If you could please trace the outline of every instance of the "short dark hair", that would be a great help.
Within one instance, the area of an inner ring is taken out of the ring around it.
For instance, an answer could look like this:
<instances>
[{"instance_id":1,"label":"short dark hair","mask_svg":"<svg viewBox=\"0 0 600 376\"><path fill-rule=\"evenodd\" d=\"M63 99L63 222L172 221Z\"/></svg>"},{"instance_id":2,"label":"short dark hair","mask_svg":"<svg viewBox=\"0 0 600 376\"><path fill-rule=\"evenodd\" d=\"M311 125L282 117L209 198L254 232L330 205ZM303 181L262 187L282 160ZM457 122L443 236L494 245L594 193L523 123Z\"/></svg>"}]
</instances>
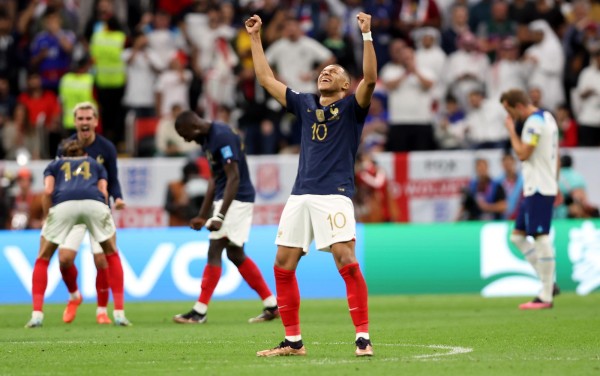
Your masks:
<instances>
[{"instance_id":1,"label":"short dark hair","mask_svg":"<svg viewBox=\"0 0 600 376\"><path fill-rule=\"evenodd\" d=\"M176 129L181 127L186 124L189 124L194 121L197 116L196 113L191 110L187 110L182 112L177 116L177 117L175 121L175 127Z\"/></svg>"},{"instance_id":2,"label":"short dark hair","mask_svg":"<svg viewBox=\"0 0 600 376\"><path fill-rule=\"evenodd\" d=\"M350 75L346 69L342 66L338 64L331 64L334 66L338 67L342 69L343 73L342 73L349 83L351 84L351 79Z\"/></svg>"},{"instance_id":3,"label":"short dark hair","mask_svg":"<svg viewBox=\"0 0 600 376\"><path fill-rule=\"evenodd\" d=\"M67 139L62 142L61 147L62 153L61 155L65 157L74 157L83 156L85 153L83 146L77 139Z\"/></svg>"},{"instance_id":4,"label":"short dark hair","mask_svg":"<svg viewBox=\"0 0 600 376\"><path fill-rule=\"evenodd\" d=\"M501 94L500 103L506 102L510 107L514 107L518 104L527 105L531 104L531 101L528 95L523 90L517 89L511 89Z\"/></svg>"}]
</instances>

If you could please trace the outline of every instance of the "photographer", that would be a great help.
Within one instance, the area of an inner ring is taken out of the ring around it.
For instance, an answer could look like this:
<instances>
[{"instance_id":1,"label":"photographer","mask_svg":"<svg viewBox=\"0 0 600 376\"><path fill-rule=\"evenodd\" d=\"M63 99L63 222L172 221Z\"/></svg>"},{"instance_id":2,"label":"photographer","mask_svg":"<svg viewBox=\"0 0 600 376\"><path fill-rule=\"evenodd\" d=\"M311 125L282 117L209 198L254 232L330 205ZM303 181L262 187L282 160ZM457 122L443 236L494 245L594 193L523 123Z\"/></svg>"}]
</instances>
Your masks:
<instances>
[{"instance_id":1,"label":"photographer","mask_svg":"<svg viewBox=\"0 0 600 376\"><path fill-rule=\"evenodd\" d=\"M465 220L498 220L502 218L507 205L505 192L501 184L491 179L488 172L489 168L487 160L479 158L475 160L476 177L470 181L469 185L463 189L463 196L460 210L457 219L458 221Z\"/></svg>"}]
</instances>

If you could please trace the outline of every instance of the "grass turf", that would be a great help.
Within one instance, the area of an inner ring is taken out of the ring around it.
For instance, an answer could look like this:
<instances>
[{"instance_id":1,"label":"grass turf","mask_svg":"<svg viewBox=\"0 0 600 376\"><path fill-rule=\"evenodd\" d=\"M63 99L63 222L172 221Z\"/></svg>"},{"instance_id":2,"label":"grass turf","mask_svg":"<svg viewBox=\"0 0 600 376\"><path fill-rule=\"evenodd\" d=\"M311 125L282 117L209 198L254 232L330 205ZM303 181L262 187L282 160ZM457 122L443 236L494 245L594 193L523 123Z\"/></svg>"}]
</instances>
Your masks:
<instances>
[{"instance_id":1,"label":"grass turf","mask_svg":"<svg viewBox=\"0 0 600 376\"><path fill-rule=\"evenodd\" d=\"M600 293L584 297L568 294L557 297L555 309L542 311L520 311L515 307L524 300L514 298L486 299L473 295L416 296L379 296L370 298L371 332L375 353L373 358L354 358L353 329L345 300L302 300L301 312L303 337L308 353L307 357L257 358L255 352L278 344L283 338L283 328L280 321L249 325L246 319L260 312L260 303L253 301L215 301L211 303L208 320L205 325L180 325L172 323L171 317L190 308L192 302L144 303L127 303L127 316L134 324L133 328L95 325L95 306L89 302L80 307L77 319L70 325L61 322L63 305L46 305L44 328L23 329L30 315L30 305L0 305L0 375L98 374L165 375L169 374L240 375L276 374L307 375L600 375Z\"/></svg>"}]
</instances>

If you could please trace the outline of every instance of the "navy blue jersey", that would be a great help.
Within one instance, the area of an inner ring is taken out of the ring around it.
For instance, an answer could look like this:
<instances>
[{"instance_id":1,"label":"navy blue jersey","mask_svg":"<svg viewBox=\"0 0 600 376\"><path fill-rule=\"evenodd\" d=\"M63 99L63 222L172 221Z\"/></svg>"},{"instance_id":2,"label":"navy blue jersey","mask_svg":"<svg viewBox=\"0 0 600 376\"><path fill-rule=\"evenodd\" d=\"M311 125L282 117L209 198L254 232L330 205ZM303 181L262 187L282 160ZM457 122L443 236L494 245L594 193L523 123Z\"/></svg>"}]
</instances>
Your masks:
<instances>
[{"instance_id":1,"label":"navy blue jersey","mask_svg":"<svg viewBox=\"0 0 600 376\"><path fill-rule=\"evenodd\" d=\"M240 136L233 131L228 125L216 122L212 122L210 130L202 146L210 163L213 176L215 183L215 200L219 200L223 198L225 188L227 179L224 170L224 165L233 161L237 162L239 171L240 179L239 187L236 195L235 200L246 202L254 202L255 196L255 191L250 179L249 171Z\"/></svg>"},{"instance_id":2,"label":"navy blue jersey","mask_svg":"<svg viewBox=\"0 0 600 376\"><path fill-rule=\"evenodd\" d=\"M108 180L108 194L114 198L112 199L123 198L120 185L118 178L117 159L117 152L113 143L101 135L96 135L94 142L88 146L84 147L84 151L92 158L93 158L106 169ZM60 148L57 152L57 157L61 157L62 151ZM77 135L75 134L68 138L73 140L77 139Z\"/></svg>"},{"instance_id":3,"label":"navy blue jersey","mask_svg":"<svg viewBox=\"0 0 600 376\"><path fill-rule=\"evenodd\" d=\"M84 157L65 157L52 161L46 168L44 172L44 177L52 175L55 179L55 184L54 191L52 195L52 204L56 205L62 202L73 200L83 200L90 199L105 202L105 198L98 188L98 181L101 179L107 180L107 174L105 169L91 157L86 156Z\"/></svg>"},{"instance_id":4,"label":"navy blue jersey","mask_svg":"<svg viewBox=\"0 0 600 376\"><path fill-rule=\"evenodd\" d=\"M287 110L295 115L301 123L301 147L298 171L292 194L297 195L308 194L323 195L336 194L352 197L354 190L354 168L355 160L365 119L369 108L361 108L354 95L350 95L328 106L320 106L318 95L298 93L288 88L286 92Z\"/></svg>"}]
</instances>

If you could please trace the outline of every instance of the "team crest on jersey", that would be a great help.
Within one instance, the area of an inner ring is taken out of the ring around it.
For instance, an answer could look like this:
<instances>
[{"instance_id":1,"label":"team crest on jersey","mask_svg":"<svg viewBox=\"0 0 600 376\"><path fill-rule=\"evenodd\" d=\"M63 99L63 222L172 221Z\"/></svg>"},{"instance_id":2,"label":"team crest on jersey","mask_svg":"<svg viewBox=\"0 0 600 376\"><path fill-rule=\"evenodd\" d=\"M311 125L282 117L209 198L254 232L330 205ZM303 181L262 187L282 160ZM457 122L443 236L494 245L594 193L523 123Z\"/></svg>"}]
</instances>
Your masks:
<instances>
[{"instance_id":1,"label":"team crest on jersey","mask_svg":"<svg viewBox=\"0 0 600 376\"><path fill-rule=\"evenodd\" d=\"M325 121L325 117L324 110L322 109L317 109L315 113L318 121L321 122Z\"/></svg>"},{"instance_id":2,"label":"team crest on jersey","mask_svg":"<svg viewBox=\"0 0 600 376\"><path fill-rule=\"evenodd\" d=\"M330 108L330 112L332 116L332 117L328 119L328 121L337 120L339 117L339 108L332 107Z\"/></svg>"},{"instance_id":3,"label":"team crest on jersey","mask_svg":"<svg viewBox=\"0 0 600 376\"><path fill-rule=\"evenodd\" d=\"M96 160L99 164L103 165L104 161L104 159L102 155L98 155L96 158Z\"/></svg>"}]
</instances>

